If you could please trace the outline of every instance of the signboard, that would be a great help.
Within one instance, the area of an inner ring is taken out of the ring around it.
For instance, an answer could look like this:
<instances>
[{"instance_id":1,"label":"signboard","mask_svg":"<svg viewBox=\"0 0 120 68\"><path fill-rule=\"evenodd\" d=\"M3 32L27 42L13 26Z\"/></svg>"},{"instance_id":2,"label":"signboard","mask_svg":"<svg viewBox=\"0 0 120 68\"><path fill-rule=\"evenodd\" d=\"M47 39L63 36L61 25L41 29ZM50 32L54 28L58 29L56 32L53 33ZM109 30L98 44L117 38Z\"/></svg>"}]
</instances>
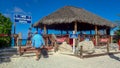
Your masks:
<instances>
[{"instance_id":1,"label":"signboard","mask_svg":"<svg viewBox=\"0 0 120 68\"><path fill-rule=\"evenodd\" d=\"M31 18L32 20L31 16L21 15L16 15L14 16L15 22L26 23L31 23Z\"/></svg>"},{"instance_id":2,"label":"signboard","mask_svg":"<svg viewBox=\"0 0 120 68\"><path fill-rule=\"evenodd\" d=\"M8 36L8 34L0 34L0 37L4 37Z\"/></svg>"},{"instance_id":3,"label":"signboard","mask_svg":"<svg viewBox=\"0 0 120 68\"><path fill-rule=\"evenodd\" d=\"M72 38L77 39L78 38L78 34L70 34L69 37Z\"/></svg>"}]
</instances>

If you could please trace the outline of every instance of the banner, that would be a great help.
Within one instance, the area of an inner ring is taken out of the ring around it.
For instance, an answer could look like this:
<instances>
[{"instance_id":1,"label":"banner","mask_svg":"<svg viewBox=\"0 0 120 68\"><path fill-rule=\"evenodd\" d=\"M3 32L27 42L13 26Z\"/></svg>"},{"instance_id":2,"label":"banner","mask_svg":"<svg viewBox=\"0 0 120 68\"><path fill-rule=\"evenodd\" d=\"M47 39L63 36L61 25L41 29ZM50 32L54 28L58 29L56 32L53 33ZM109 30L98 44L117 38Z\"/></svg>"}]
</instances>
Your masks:
<instances>
[{"instance_id":1,"label":"banner","mask_svg":"<svg viewBox=\"0 0 120 68\"><path fill-rule=\"evenodd\" d=\"M31 23L31 18L32 20L31 16L21 15L15 15L14 18L15 22L26 23Z\"/></svg>"}]
</instances>

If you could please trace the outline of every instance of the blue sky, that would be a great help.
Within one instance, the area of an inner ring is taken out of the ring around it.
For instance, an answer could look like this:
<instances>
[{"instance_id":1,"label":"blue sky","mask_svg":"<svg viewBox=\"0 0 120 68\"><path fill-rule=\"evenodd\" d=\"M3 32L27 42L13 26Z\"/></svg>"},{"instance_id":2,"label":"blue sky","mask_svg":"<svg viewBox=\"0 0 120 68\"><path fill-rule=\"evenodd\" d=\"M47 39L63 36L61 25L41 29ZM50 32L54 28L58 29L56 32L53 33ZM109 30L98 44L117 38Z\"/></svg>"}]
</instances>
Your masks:
<instances>
[{"instance_id":1,"label":"blue sky","mask_svg":"<svg viewBox=\"0 0 120 68\"><path fill-rule=\"evenodd\" d=\"M119 3L120 5L120 0L0 0L0 13L4 14L6 16L11 18L14 23L13 16L14 18L14 14L21 14L28 15L32 16L32 23L34 23L41 19L43 17L53 12L62 7L67 6L73 6L82 8L86 9L86 10L91 12L104 18L113 22L116 20L120 20L120 17L116 16L119 14L120 14L120 10ZM16 33L21 32L23 33L23 36L24 38L27 37L27 32L30 25L31 24L26 24L16 23ZM33 30L34 32L34 29ZM12 32L13 34L13 31Z\"/></svg>"}]
</instances>

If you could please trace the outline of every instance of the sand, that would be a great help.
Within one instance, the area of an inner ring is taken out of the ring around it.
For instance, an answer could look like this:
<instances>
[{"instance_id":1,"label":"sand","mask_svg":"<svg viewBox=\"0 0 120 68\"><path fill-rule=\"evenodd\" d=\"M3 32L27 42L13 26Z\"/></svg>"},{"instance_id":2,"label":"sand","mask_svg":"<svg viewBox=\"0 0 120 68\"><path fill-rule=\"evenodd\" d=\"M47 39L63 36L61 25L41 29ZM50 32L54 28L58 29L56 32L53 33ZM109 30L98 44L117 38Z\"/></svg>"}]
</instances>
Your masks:
<instances>
[{"instance_id":1,"label":"sand","mask_svg":"<svg viewBox=\"0 0 120 68\"><path fill-rule=\"evenodd\" d=\"M66 55L59 53L54 53L54 54L49 56L49 58L45 58L41 57L42 58L38 61L35 60L35 56L27 57L23 57L11 58L11 61L9 62L4 62L0 63L0 68L120 68L120 54L116 54L112 56L111 57L107 55L105 56L96 57L88 58L81 59L77 57L68 55Z\"/></svg>"}]
</instances>

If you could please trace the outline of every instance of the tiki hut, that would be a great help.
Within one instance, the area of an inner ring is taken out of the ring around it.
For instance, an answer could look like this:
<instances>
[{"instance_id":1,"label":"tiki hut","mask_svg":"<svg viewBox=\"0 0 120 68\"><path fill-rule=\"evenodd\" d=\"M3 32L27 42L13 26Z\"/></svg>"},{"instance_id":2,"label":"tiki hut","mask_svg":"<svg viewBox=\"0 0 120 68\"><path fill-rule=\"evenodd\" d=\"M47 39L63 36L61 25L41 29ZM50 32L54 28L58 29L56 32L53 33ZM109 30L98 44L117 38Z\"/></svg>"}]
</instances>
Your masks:
<instances>
[{"instance_id":1,"label":"tiki hut","mask_svg":"<svg viewBox=\"0 0 120 68\"><path fill-rule=\"evenodd\" d=\"M46 34L46 29L50 29L61 30L74 30L75 32L80 31L96 30L95 31L96 34L95 35L97 35L98 32L98 30L106 30L106 33L109 34L110 34L110 29L116 26L111 22L102 18L101 17L94 14L90 12L89 12L86 10L82 8L79 8L71 6L66 6L54 12L49 15L44 17L38 21L38 22L34 24L34 28L35 27L43 28ZM96 36L96 38L97 39L97 36ZM98 40L95 41L98 42L96 41Z\"/></svg>"},{"instance_id":2,"label":"tiki hut","mask_svg":"<svg viewBox=\"0 0 120 68\"><path fill-rule=\"evenodd\" d=\"M44 27L48 29L64 30L74 30L76 28L76 31L79 30L95 30L95 26L97 30L104 29L109 29L115 27L115 25L109 21L104 19L105 18L102 18L90 12L89 12L82 8L79 8L71 6L66 6L56 11L49 15L44 17L38 21L38 22L34 24L34 27L40 27L40 28ZM76 27L74 25L75 25L76 22Z\"/></svg>"}]
</instances>

